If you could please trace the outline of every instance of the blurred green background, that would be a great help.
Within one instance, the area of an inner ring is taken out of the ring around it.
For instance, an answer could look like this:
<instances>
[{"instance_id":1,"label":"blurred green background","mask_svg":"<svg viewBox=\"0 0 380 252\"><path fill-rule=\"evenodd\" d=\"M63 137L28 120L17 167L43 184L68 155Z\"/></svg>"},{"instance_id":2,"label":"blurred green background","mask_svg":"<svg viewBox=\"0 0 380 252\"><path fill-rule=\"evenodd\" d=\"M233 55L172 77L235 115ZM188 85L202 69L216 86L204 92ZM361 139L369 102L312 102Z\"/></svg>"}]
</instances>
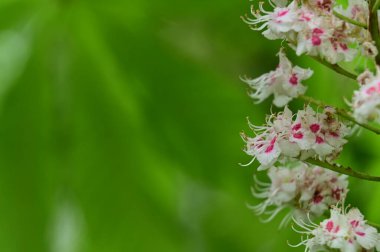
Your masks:
<instances>
[{"instance_id":1,"label":"blurred green background","mask_svg":"<svg viewBox=\"0 0 380 252\"><path fill-rule=\"evenodd\" d=\"M286 241L296 244L301 238L289 229L278 230L280 216L268 224L262 224L245 205L259 203L251 195L252 175L257 164L243 168L237 163L250 161L242 151L244 144L238 135L241 130L247 130L246 116L259 125L271 107L271 100L255 106L247 95L247 88L238 78L243 75L254 77L275 68L280 41L268 41L241 21L240 16L249 12L250 1L113 0L103 1L77 0L0 0L0 250L6 252L50 251L54 252L189 251L304 251L288 247ZM299 66L314 68L315 74L308 82L308 94L335 105L344 106L343 97L350 98L356 83L334 73L306 57L296 58L289 49L289 55ZM379 142L373 134L363 131L359 137L354 137L342 155L342 163L350 164L355 168L377 174ZM380 222L378 213L380 189L375 183L352 180L349 202L360 207L370 220ZM303 105L298 102L292 102L292 109Z\"/></svg>"}]
</instances>

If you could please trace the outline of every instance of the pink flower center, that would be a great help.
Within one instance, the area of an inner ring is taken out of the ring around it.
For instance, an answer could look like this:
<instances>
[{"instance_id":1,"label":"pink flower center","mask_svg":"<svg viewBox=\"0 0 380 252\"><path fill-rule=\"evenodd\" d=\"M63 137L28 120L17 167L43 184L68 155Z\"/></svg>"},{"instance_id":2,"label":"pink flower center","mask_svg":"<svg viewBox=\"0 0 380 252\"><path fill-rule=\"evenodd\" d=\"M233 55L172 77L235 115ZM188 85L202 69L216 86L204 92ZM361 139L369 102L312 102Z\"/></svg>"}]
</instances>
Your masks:
<instances>
[{"instance_id":1,"label":"pink flower center","mask_svg":"<svg viewBox=\"0 0 380 252\"><path fill-rule=\"evenodd\" d=\"M301 17L300 18L301 21L311 21L311 17L307 14L309 13L302 13Z\"/></svg>"},{"instance_id":2,"label":"pink flower center","mask_svg":"<svg viewBox=\"0 0 380 252\"><path fill-rule=\"evenodd\" d=\"M324 143L324 139L322 137L318 136L316 138L316 142L317 144L321 144Z\"/></svg>"},{"instance_id":3,"label":"pink flower center","mask_svg":"<svg viewBox=\"0 0 380 252\"><path fill-rule=\"evenodd\" d=\"M354 226L354 228L358 227L359 223L359 221L357 220L352 220L350 223L353 228Z\"/></svg>"},{"instance_id":4,"label":"pink flower center","mask_svg":"<svg viewBox=\"0 0 380 252\"><path fill-rule=\"evenodd\" d=\"M343 43L341 43L339 44L342 49L342 50L347 51L348 49L348 48L347 44Z\"/></svg>"},{"instance_id":5,"label":"pink flower center","mask_svg":"<svg viewBox=\"0 0 380 252\"><path fill-rule=\"evenodd\" d=\"M313 124L310 126L310 130L314 133L317 133L319 131L320 127L320 125L318 124Z\"/></svg>"},{"instance_id":6,"label":"pink flower center","mask_svg":"<svg viewBox=\"0 0 380 252\"><path fill-rule=\"evenodd\" d=\"M312 39L311 39L313 46L317 46L321 45L321 41L322 42L320 38L321 37L316 36L312 36Z\"/></svg>"},{"instance_id":7,"label":"pink flower center","mask_svg":"<svg viewBox=\"0 0 380 252\"><path fill-rule=\"evenodd\" d=\"M312 35L318 35L319 36L323 34L324 32L322 29L318 28L314 28L312 33L314 34Z\"/></svg>"},{"instance_id":8,"label":"pink flower center","mask_svg":"<svg viewBox=\"0 0 380 252\"><path fill-rule=\"evenodd\" d=\"M334 225L333 220L332 222L331 220L327 222L326 226L326 230L329 232L331 232L334 227Z\"/></svg>"},{"instance_id":9,"label":"pink flower center","mask_svg":"<svg viewBox=\"0 0 380 252\"><path fill-rule=\"evenodd\" d=\"M314 46L318 46L321 45L322 41L320 37L324 32L323 30L319 28L314 28L312 34L311 41Z\"/></svg>"},{"instance_id":10,"label":"pink flower center","mask_svg":"<svg viewBox=\"0 0 380 252\"><path fill-rule=\"evenodd\" d=\"M293 132L294 131L299 131L297 130L301 129L301 123L298 123L296 124L292 127Z\"/></svg>"},{"instance_id":11,"label":"pink flower center","mask_svg":"<svg viewBox=\"0 0 380 252\"><path fill-rule=\"evenodd\" d=\"M334 137L339 137L339 134L336 132L334 132L330 131L329 134Z\"/></svg>"},{"instance_id":12,"label":"pink flower center","mask_svg":"<svg viewBox=\"0 0 380 252\"><path fill-rule=\"evenodd\" d=\"M292 74L289 80L289 82L293 85L297 85L298 83L298 78L296 74Z\"/></svg>"},{"instance_id":13,"label":"pink flower center","mask_svg":"<svg viewBox=\"0 0 380 252\"><path fill-rule=\"evenodd\" d=\"M297 132L293 134L293 137L297 139L302 139L303 138L303 134L301 132Z\"/></svg>"}]
</instances>

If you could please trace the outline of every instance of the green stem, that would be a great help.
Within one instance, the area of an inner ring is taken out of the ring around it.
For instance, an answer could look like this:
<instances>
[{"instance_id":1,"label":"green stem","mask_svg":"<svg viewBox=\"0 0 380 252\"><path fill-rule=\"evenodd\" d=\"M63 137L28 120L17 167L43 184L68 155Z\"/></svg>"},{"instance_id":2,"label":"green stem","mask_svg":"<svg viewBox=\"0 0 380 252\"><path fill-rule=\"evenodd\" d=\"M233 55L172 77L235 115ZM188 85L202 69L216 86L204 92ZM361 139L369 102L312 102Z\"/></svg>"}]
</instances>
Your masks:
<instances>
[{"instance_id":1,"label":"green stem","mask_svg":"<svg viewBox=\"0 0 380 252\"><path fill-rule=\"evenodd\" d=\"M333 14L337 17L346 22L352 24L366 29L368 28L367 24L362 23L355 20L349 18L335 11L333 11Z\"/></svg>"},{"instance_id":2,"label":"green stem","mask_svg":"<svg viewBox=\"0 0 380 252\"><path fill-rule=\"evenodd\" d=\"M374 227L379 230L380 230L380 224L375 223L370 221L367 221L367 225L368 223L369 225Z\"/></svg>"},{"instance_id":3,"label":"green stem","mask_svg":"<svg viewBox=\"0 0 380 252\"><path fill-rule=\"evenodd\" d=\"M355 120L350 114L350 113L343 109L339 108L335 108L337 114L342 117L370 131L378 135L380 135L380 129L364 123L361 123ZM301 96L297 97L309 103L316 105L316 106L325 107L329 106L330 107L334 107L332 106L327 105L320 101L310 97L302 95L299 95Z\"/></svg>"},{"instance_id":4,"label":"green stem","mask_svg":"<svg viewBox=\"0 0 380 252\"><path fill-rule=\"evenodd\" d=\"M371 11L369 19L369 30L371 34L373 41L374 41L377 48L380 49L380 42L379 25L378 14L379 0L370 0L369 2L369 6ZM380 63L380 54L378 54L375 59L377 64L379 65Z\"/></svg>"},{"instance_id":5,"label":"green stem","mask_svg":"<svg viewBox=\"0 0 380 252\"><path fill-rule=\"evenodd\" d=\"M368 175L368 174L356 171L349 167L338 166L337 164L333 164L315 159L310 158L305 160L305 162L322 167L333 171L363 180L374 181L380 181L380 177Z\"/></svg>"},{"instance_id":6,"label":"green stem","mask_svg":"<svg viewBox=\"0 0 380 252\"><path fill-rule=\"evenodd\" d=\"M312 57L312 58L336 72L347 77L352 79L355 80L357 79L357 76L354 74L348 71L336 64L332 64L320 58L313 56Z\"/></svg>"}]
</instances>

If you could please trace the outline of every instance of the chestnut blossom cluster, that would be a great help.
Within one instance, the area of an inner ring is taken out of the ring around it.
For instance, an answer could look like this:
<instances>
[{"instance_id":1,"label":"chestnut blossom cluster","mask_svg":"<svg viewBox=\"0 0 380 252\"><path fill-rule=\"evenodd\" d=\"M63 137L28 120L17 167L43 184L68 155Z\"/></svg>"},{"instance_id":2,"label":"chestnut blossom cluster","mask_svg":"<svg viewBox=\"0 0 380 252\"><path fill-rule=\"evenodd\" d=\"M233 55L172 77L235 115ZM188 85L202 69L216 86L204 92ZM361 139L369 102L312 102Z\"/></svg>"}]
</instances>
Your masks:
<instances>
[{"instance_id":1,"label":"chestnut blossom cluster","mask_svg":"<svg viewBox=\"0 0 380 252\"><path fill-rule=\"evenodd\" d=\"M336 251L347 252L380 251L380 235L376 229L366 223L366 221L360 211L356 208L352 208L348 211L342 207L335 207L330 210L331 215L330 218L324 220L318 225L310 221L310 223L301 222L296 220L295 221L303 230L301 231L295 230L302 234L306 234L306 239L297 245L296 246L304 245L306 247L305 251L315 252L320 251Z\"/></svg>"},{"instance_id":2,"label":"chestnut blossom cluster","mask_svg":"<svg viewBox=\"0 0 380 252\"><path fill-rule=\"evenodd\" d=\"M374 45L370 33L364 28L348 23L334 15L334 8L336 4L334 0L306 0L304 1L294 0L287 5L287 1L269 1L273 7L272 11L265 10L263 2L259 4L259 10L257 11L252 9L253 18L246 17L245 21L251 26L253 30L260 30L265 37L271 40L279 39L287 41L291 47L295 49L297 55L305 54L313 56L317 56L333 64L343 61L352 61L358 53L361 45L365 44L368 49L364 51L364 55L374 57L378 53ZM340 12L349 18L368 25L368 3L364 0L351 0L348 9L344 9L338 6L336 12Z\"/></svg>"},{"instance_id":3,"label":"chestnut blossom cluster","mask_svg":"<svg viewBox=\"0 0 380 252\"><path fill-rule=\"evenodd\" d=\"M254 92L250 92L250 96L257 101L257 103L261 102L273 94L274 98L273 103L278 107L282 107L289 103L292 99L297 97L305 93L306 87L302 85L302 81L310 78L313 73L313 71L309 69L304 69L295 65L293 68L292 64L286 56L282 49L279 54L279 65L275 70L265 74L257 78L253 79L243 79L249 86Z\"/></svg>"},{"instance_id":4,"label":"chestnut blossom cluster","mask_svg":"<svg viewBox=\"0 0 380 252\"><path fill-rule=\"evenodd\" d=\"M278 54L279 62L277 68L256 78L243 78L250 88L250 97L259 103L272 96L274 106L284 107L283 111L267 116L265 125L259 126L248 122L254 136L241 135L246 144L244 150L251 158L247 166L257 160L259 164L258 171L265 171L269 178L269 182L260 181L256 176L252 192L253 196L259 199L260 203L250 207L257 215L264 216L264 222L272 221L281 211L288 211L280 224L281 228L293 220L302 230L293 229L303 235L301 242L294 246L305 246L305 251L380 252L380 234L375 227L371 226L357 208L348 209L343 206L348 190L348 175L364 180L380 181L380 177L375 177L334 163L347 142L347 138L357 126L349 127L338 118L338 114L352 123L377 133L380 131L367 123L372 122L380 123L380 58L378 54L380 42L379 18L380 12L380 0L268 0L269 6L262 2L258 4L258 9L252 8L252 17L245 17L244 21L254 30L261 31L266 39L283 41L299 55L305 54L313 57L326 66L339 73L352 79L356 78L356 73L364 72L357 77L359 88L353 95L350 105L352 110L348 112L343 109L335 109L304 95L307 88L303 83L313 75L312 69L302 68L291 63L285 54L283 47ZM298 97L320 107L316 112L309 104L294 114L286 105ZM372 74L373 66L377 64L377 74ZM326 218L317 224L316 219ZM322 217L330 211L330 217Z\"/></svg>"},{"instance_id":5,"label":"chestnut blossom cluster","mask_svg":"<svg viewBox=\"0 0 380 252\"><path fill-rule=\"evenodd\" d=\"M286 106L283 112L268 117L266 125L262 126L257 126L250 124L251 129L254 131L255 137L249 137L242 133L242 138L246 143L245 152L249 155L253 157L250 163L257 159L260 164L258 170L264 170L269 168L277 162L287 158L296 158L304 160L311 157L322 160L331 161L337 157L342 150L343 146L347 141L345 137L350 133L350 129L338 120L333 109L328 107L321 113L316 112L308 105L304 110L300 110L294 115Z\"/></svg>"},{"instance_id":6,"label":"chestnut blossom cluster","mask_svg":"<svg viewBox=\"0 0 380 252\"><path fill-rule=\"evenodd\" d=\"M266 221L272 220L278 213L284 209L290 209L290 211L282 221L280 227L284 226L289 222L291 218L300 219L305 219L308 213L314 217L319 217L332 205L336 204L345 197L348 191L348 181L346 175L341 175L335 172L316 166L311 166L301 162L297 162L295 167L290 168L282 166L280 167L271 167L268 171L268 176L270 179L270 183L266 183L259 181L255 176L255 183L251 193L256 197L264 200L260 204L251 207L257 215L265 214L269 216Z\"/></svg>"},{"instance_id":7,"label":"chestnut blossom cluster","mask_svg":"<svg viewBox=\"0 0 380 252\"><path fill-rule=\"evenodd\" d=\"M358 77L359 84L361 84L359 90L355 91L354 94L351 106L352 106L354 118L359 122L364 123L371 121L375 121L380 123L380 80L379 69L377 74L375 77L370 71L366 71Z\"/></svg>"}]
</instances>

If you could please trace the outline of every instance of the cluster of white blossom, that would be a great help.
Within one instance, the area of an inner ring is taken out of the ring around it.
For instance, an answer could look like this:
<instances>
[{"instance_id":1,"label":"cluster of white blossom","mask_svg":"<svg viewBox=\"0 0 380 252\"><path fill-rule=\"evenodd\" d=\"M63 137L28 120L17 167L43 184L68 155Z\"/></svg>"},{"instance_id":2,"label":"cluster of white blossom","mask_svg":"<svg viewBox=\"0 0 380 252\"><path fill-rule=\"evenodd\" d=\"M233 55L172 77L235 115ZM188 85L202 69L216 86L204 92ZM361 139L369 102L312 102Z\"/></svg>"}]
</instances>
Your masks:
<instances>
[{"instance_id":1,"label":"cluster of white blossom","mask_svg":"<svg viewBox=\"0 0 380 252\"><path fill-rule=\"evenodd\" d=\"M289 103L292 99L297 97L300 95L305 93L306 87L302 85L301 81L308 79L313 73L313 71L309 69L304 69L297 66L293 67L292 64L286 56L282 49L279 53L279 64L275 70L265 74L257 78L253 79L249 79L245 78L243 80L255 91L250 93L250 96L258 102L261 102L268 97L273 94L274 97L273 104L279 107L282 107Z\"/></svg>"},{"instance_id":2,"label":"cluster of white blossom","mask_svg":"<svg viewBox=\"0 0 380 252\"><path fill-rule=\"evenodd\" d=\"M379 69L377 74L375 77L370 71L366 71L359 76L358 79L360 86L359 90L355 91L354 94L352 104L353 114L356 120L362 123L365 123L371 121L375 121L380 123L380 73Z\"/></svg>"},{"instance_id":3,"label":"cluster of white blossom","mask_svg":"<svg viewBox=\"0 0 380 252\"><path fill-rule=\"evenodd\" d=\"M303 160L312 157L316 157L322 160L330 161L336 158L341 151L343 146L347 141L345 137L350 133L350 129L337 119L333 109L328 107L321 113L317 113L308 105L304 110L300 110L294 115L286 106L283 112L270 116L267 120L267 125L263 126L257 126L250 124L251 129L254 131L255 136L251 138L242 133L242 137L246 143L245 152L254 158L250 163L257 159L260 164L259 170L263 170L267 169L283 158L297 158Z\"/></svg>"},{"instance_id":4,"label":"cluster of white blossom","mask_svg":"<svg viewBox=\"0 0 380 252\"><path fill-rule=\"evenodd\" d=\"M251 207L258 215L264 214L269 215L266 221L272 220L278 213L284 209L289 209L291 210L282 221L280 226L286 225L291 218L300 219L304 219L309 213L314 217L319 217L332 205L336 204L345 197L348 190L348 181L346 175L341 175L335 172L330 171L317 166L310 166L301 162L297 162L295 166L291 168L285 167L271 167L268 171L268 176L270 179L270 183L266 183L259 181L255 176L255 183L252 192L254 196L265 200L258 205Z\"/></svg>"},{"instance_id":5,"label":"cluster of white blossom","mask_svg":"<svg viewBox=\"0 0 380 252\"><path fill-rule=\"evenodd\" d=\"M380 65L375 76L371 71L371 63L380 64L377 47L380 43L380 35L378 18L380 6L380 0L345 0L346 6L339 5L335 0L267 0L271 7L269 11L262 1L258 10L252 9L253 18L248 17L244 19L253 29L261 31L264 36L271 40L277 39L286 41L289 46L294 49L297 55L306 54L314 57L337 72L354 79L356 75L345 69L343 64L336 64L345 61L356 65L355 72L363 68L360 64L364 63L365 70L357 79L360 85L359 89L355 91L351 103L352 113L341 109L335 109L305 96L306 88L302 83L313 75L313 71L293 65L286 56L282 48L279 53L279 64L275 70L253 79L243 78L251 89L250 96L258 103L273 95L273 104L278 107L285 107L283 111L267 117L265 125L259 126L248 123L254 134L253 138L242 133L242 137L246 144L244 151L252 158L248 165L257 160L260 164L257 170L267 172L269 182L260 181L256 176L252 192L253 196L261 200L259 204L251 207L257 215L266 215L264 222L271 221L277 214L285 209L289 210L279 226L285 226L291 219L304 230L294 230L306 236L297 246L305 245L305 251L313 251L369 252L380 251L380 235L374 226L369 225L357 208L344 208L343 203L348 192L348 177L334 171L370 180L380 179L339 166L332 163L342 151L347 137L353 130L338 119L338 114L351 122L376 132L380 132L367 123L373 121L380 123ZM287 104L298 96L323 108L322 112L315 111L308 105L295 113L288 109ZM315 219L324 215L330 209L331 216L318 224L314 224Z\"/></svg>"},{"instance_id":6,"label":"cluster of white blossom","mask_svg":"<svg viewBox=\"0 0 380 252\"><path fill-rule=\"evenodd\" d=\"M253 18L246 17L245 20L254 30L264 30L263 35L267 38L272 40L277 39L286 40L291 47L295 49L297 55L306 54L322 58L333 64L343 61L352 61L358 53L359 49L358 45L365 43L367 47L374 48L370 33L364 28L348 23L334 15L335 0L294 0L289 4L285 1L269 1L273 6L273 11L268 11L264 9L263 2L259 3L259 11L252 9ZM350 2L349 9L337 8L336 12L342 15L348 15L347 17L367 25L368 21L368 3L364 0L355 0ZM378 52L374 49L371 53L364 54L374 57ZM370 50L365 52L371 52Z\"/></svg>"},{"instance_id":7,"label":"cluster of white blossom","mask_svg":"<svg viewBox=\"0 0 380 252\"><path fill-rule=\"evenodd\" d=\"M301 231L295 230L302 234L306 234L308 237L296 246L305 245L306 247L305 251L315 252L320 251L332 251L351 252L374 251L375 249L380 252L380 235L376 229L366 223L366 221L361 213L357 208L353 208L348 211L343 207L335 207L331 209L331 216L323 221L318 225L312 222L308 223L295 220L298 225L304 229Z\"/></svg>"}]
</instances>

